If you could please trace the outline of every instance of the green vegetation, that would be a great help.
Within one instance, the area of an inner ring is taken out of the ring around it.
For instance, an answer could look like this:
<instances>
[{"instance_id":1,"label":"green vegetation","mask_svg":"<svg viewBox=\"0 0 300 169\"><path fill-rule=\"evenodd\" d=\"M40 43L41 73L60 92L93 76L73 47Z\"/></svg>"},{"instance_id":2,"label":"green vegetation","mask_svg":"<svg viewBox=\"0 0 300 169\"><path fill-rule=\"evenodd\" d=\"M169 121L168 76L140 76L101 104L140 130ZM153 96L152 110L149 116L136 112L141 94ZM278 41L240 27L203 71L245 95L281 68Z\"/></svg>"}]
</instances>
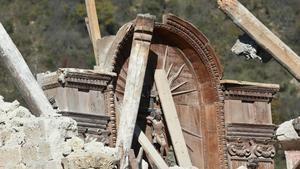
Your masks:
<instances>
[{"instance_id":1,"label":"green vegetation","mask_svg":"<svg viewBox=\"0 0 300 169\"><path fill-rule=\"evenodd\" d=\"M137 13L150 13L157 16L157 20L161 20L162 14L170 12L191 22L197 26L210 40L220 58L225 70L224 79L233 79L253 81L268 83L277 83L281 85L281 90L273 104L274 120L276 124L293 117L300 115L298 111L300 104L298 104L300 95L299 88L295 83L291 83L292 77L273 59L267 63L260 63L254 60L247 61L243 58L236 56L229 51L236 39L242 32L218 9L216 1L202 0L148 0L96 0L97 9L102 35L115 34L119 27L125 23L135 18ZM25 0L0 0L0 21L4 26L15 42L34 74L49 70L53 71L59 67L68 67L91 68L95 62L93 56L91 45L85 25L84 19L86 15L84 0ZM296 53L300 53L299 39L300 31L300 0L260 0L250 1L242 0L241 2L251 11L276 34L292 48ZM15 98L19 99L19 95L12 84L12 80L8 75L6 71L1 68L0 93L10 100Z\"/></svg>"},{"instance_id":2,"label":"green vegetation","mask_svg":"<svg viewBox=\"0 0 300 169\"><path fill-rule=\"evenodd\" d=\"M295 83L291 83L292 78L289 73L285 70L273 59L267 63L260 63L257 61L247 61L243 58L237 57L229 51L236 39L242 32L218 9L216 1L208 0L96 0L98 14L102 36L111 34L115 34L119 27L123 24L135 18L137 13L150 13L157 16L157 20L161 20L162 13L170 12L191 22L197 26L210 40L220 58L225 70L224 79L232 79L263 82L266 83L276 83L280 84L281 88L280 92L274 100L273 105L273 120L277 124L300 115L299 111L300 105L300 87ZM95 62L93 56L91 45L85 25L84 19L86 15L84 0L0 0L0 21L4 26L18 47L34 74L48 70L53 71L59 67L68 67L91 68ZM244 5L269 28L293 49L296 53L300 54L300 0L252 0L254 1L241 0ZM0 66L0 94L10 101L16 99L21 100L20 96L14 86L12 80L4 69Z\"/></svg>"}]
</instances>

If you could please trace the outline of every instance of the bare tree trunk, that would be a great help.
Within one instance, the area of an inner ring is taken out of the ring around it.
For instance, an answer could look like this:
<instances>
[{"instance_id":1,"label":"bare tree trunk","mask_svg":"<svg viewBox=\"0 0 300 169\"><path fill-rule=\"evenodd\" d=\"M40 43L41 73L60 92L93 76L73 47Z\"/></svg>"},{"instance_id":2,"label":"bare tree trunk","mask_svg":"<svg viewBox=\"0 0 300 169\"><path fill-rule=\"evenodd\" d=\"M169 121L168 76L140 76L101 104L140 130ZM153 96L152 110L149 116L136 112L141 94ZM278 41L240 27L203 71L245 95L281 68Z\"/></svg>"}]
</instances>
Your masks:
<instances>
[{"instance_id":1,"label":"bare tree trunk","mask_svg":"<svg viewBox=\"0 0 300 169\"><path fill-rule=\"evenodd\" d=\"M29 68L23 58L21 54L7 33L4 28L0 22L0 59L4 62L3 66L7 68L10 74L14 79L18 88L29 107L32 112L36 115L54 115L56 114L45 95L41 88L38 84L31 72Z\"/></svg>"}]
</instances>

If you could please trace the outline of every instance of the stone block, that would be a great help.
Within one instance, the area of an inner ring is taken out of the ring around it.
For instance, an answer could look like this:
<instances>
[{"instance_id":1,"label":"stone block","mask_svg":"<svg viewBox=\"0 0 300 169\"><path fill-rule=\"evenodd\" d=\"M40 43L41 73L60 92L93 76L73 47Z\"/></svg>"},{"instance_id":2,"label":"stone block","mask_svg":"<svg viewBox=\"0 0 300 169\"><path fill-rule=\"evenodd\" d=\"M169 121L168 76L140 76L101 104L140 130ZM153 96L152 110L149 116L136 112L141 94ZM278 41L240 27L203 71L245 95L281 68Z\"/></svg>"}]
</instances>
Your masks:
<instances>
[{"instance_id":1,"label":"stone block","mask_svg":"<svg viewBox=\"0 0 300 169\"><path fill-rule=\"evenodd\" d=\"M53 158L50 146L47 142L42 142L39 144L38 151L38 156L40 161L48 161L52 159L53 159Z\"/></svg>"},{"instance_id":2,"label":"stone block","mask_svg":"<svg viewBox=\"0 0 300 169\"><path fill-rule=\"evenodd\" d=\"M24 144L21 148L22 162L26 163L26 164L31 162L34 161L38 161L39 157L38 156L38 147L35 145L28 143L30 144Z\"/></svg>"},{"instance_id":3,"label":"stone block","mask_svg":"<svg viewBox=\"0 0 300 169\"><path fill-rule=\"evenodd\" d=\"M70 146L72 150L72 151L76 152L81 151L83 151L84 143L85 142L81 139L77 137L73 137L70 139L68 139L66 143L68 144L65 146Z\"/></svg>"},{"instance_id":4,"label":"stone block","mask_svg":"<svg viewBox=\"0 0 300 169\"><path fill-rule=\"evenodd\" d=\"M295 151L291 150L289 151L285 151L285 155L286 159L287 169L294 169L298 167L299 167L300 161L300 151Z\"/></svg>"},{"instance_id":5,"label":"stone block","mask_svg":"<svg viewBox=\"0 0 300 169\"><path fill-rule=\"evenodd\" d=\"M62 159L62 164L64 169L71 169L88 168L93 168L91 167L95 166L95 161L92 157L92 156L87 153L74 154L74 153L67 157Z\"/></svg>"},{"instance_id":6,"label":"stone block","mask_svg":"<svg viewBox=\"0 0 300 169\"><path fill-rule=\"evenodd\" d=\"M22 158L21 154L21 150L19 146L11 146L9 147L1 147L0 150L0 168L4 166L15 166L21 162Z\"/></svg>"},{"instance_id":7,"label":"stone block","mask_svg":"<svg viewBox=\"0 0 300 169\"><path fill-rule=\"evenodd\" d=\"M5 166L5 169L27 169L25 164L21 163L16 165L14 164L9 164Z\"/></svg>"},{"instance_id":8,"label":"stone block","mask_svg":"<svg viewBox=\"0 0 300 169\"><path fill-rule=\"evenodd\" d=\"M44 168L42 169L63 169L61 163L61 161L60 160L56 161L55 160L51 160L51 161L46 162Z\"/></svg>"},{"instance_id":9,"label":"stone block","mask_svg":"<svg viewBox=\"0 0 300 169\"><path fill-rule=\"evenodd\" d=\"M298 139L299 137L293 126L292 121L294 120L290 120L288 121L287 121L279 125L278 129L276 131L276 135L278 140L281 141L289 140L294 139Z\"/></svg>"},{"instance_id":10,"label":"stone block","mask_svg":"<svg viewBox=\"0 0 300 169\"><path fill-rule=\"evenodd\" d=\"M63 168L66 169L77 169L86 168L105 169L111 169L115 167L115 165L116 161L111 158L107 158L99 156L95 154L91 154L86 152L82 152L80 153L74 153L65 158L62 159Z\"/></svg>"},{"instance_id":11,"label":"stone block","mask_svg":"<svg viewBox=\"0 0 300 169\"><path fill-rule=\"evenodd\" d=\"M28 142L35 145L38 145L41 140L42 135L39 123L38 124L37 120L33 120L29 122L25 122L23 127L23 131L26 137L26 142Z\"/></svg>"}]
</instances>

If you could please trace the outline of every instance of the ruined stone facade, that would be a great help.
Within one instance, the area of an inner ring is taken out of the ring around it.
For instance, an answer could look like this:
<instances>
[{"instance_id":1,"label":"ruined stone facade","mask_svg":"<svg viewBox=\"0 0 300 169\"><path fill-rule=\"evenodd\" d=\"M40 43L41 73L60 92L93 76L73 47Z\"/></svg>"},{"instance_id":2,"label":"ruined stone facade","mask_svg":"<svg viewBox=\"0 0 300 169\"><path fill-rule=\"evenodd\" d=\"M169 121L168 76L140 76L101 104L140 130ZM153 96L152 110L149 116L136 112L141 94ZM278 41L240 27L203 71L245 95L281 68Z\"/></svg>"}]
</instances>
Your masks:
<instances>
[{"instance_id":1,"label":"ruined stone facade","mask_svg":"<svg viewBox=\"0 0 300 169\"><path fill-rule=\"evenodd\" d=\"M252 169L274 169L274 158L276 153L275 146L276 139L275 136L275 130L276 126L272 124L271 103L274 96L279 90L279 85L271 84L254 83L242 81L228 80L222 80L221 83L222 84L225 97L224 105L225 109L226 133L227 147L227 151L229 159L229 165L231 169L234 169L243 166Z\"/></svg>"}]
</instances>

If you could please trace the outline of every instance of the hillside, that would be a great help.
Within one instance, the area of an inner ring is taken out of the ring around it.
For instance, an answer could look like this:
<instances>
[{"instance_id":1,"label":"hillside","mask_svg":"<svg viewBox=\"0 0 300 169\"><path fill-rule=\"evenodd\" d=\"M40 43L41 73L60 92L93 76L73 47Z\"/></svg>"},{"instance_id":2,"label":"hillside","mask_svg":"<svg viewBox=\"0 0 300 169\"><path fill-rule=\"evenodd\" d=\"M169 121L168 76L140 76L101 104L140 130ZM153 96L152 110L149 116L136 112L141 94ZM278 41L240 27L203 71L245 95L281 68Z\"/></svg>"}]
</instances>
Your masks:
<instances>
[{"instance_id":1,"label":"hillside","mask_svg":"<svg viewBox=\"0 0 300 169\"><path fill-rule=\"evenodd\" d=\"M134 18L137 13L150 13L156 15L159 21L163 13L170 12L188 20L197 26L210 40L220 58L225 69L224 78L272 83L279 83L282 89L273 103L274 123L279 123L290 118L300 115L298 111L299 107L297 103L300 99L297 84L291 83L292 77L277 63L273 59L267 63L260 63L256 61L247 61L243 58L237 57L229 51L236 39L242 33L217 7L216 2L207 0L189 0L185 1L177 0L157 0L153 1L133 0L96 0L102 35L115 34L119 27L126 22ZM43 72L47 70L54 70L59 67L70 67L91 68L94 63L92 50L87 31L85 27L84 18L86 14L83 0L75 0L71 1L63 0L32 0L28 1L18 0L0 0L1 4L0 9L0 20L4 25L28 63L33 73ZM243 0L242 3L270 28L273 32L286 42L296 53L300 53L299 39L300 33L300 1L296 0L279 0L275 1L271 0L263 0L249 1ZM0 93L11 100L19 97L11 79L5 70L1 69Z\"/></svg>"}]
</instances>

